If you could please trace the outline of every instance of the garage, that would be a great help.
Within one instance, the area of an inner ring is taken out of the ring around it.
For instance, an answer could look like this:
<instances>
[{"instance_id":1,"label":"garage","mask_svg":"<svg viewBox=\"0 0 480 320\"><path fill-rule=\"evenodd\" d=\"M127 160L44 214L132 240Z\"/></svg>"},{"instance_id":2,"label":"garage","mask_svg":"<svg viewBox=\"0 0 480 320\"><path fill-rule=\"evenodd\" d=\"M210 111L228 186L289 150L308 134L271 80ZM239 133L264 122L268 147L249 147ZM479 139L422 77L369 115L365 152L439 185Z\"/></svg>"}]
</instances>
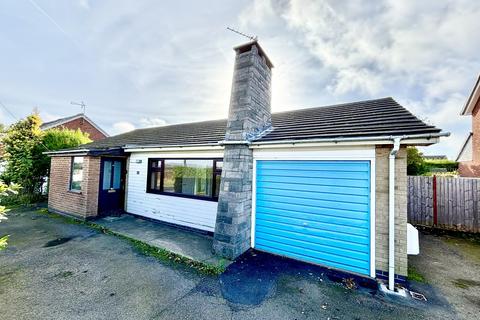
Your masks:
<instances>
[{"instance_id":1,"label":"garage","mask_svg":"<svg viewBox=\"0 0 480 320\"><path fill-rule=\"evenodd\" d=\"M292 160L257 160L256 165L255 192L254 237L253 242L256 249L308 262L369 276L371 275L370 213L371 209L370 190L371 186L370 161Z\"/></svg>"}]
</instances>

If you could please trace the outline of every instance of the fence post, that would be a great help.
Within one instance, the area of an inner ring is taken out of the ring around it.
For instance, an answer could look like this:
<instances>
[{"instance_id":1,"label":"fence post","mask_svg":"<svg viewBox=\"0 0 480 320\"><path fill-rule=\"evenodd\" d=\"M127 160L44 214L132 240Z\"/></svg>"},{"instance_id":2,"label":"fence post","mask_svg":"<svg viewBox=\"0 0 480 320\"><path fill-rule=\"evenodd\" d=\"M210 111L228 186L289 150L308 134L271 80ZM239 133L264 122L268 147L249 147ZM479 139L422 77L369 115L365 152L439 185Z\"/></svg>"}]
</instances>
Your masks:
<instances>
[{"instance_id":1,"label":"fence post","mask_svg":"<svg viewBox=\"0 0 480 320\"><path fill-rule=\"evenodd\" d=\"M433 189L433 223L435 227L437 227L438 221L438 215L437 196L437 178L435 174L433 177L433 181L432 185Z\"/></svg>"}]
</instances>

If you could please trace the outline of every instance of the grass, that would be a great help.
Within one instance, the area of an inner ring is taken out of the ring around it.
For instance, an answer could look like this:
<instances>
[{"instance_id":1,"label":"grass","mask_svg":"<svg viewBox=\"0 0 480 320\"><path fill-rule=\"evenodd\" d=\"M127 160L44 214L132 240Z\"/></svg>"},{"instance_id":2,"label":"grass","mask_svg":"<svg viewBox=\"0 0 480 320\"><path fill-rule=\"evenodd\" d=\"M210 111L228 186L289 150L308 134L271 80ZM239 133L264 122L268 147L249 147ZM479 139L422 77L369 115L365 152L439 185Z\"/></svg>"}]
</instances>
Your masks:
<instances>
[{"instance_id":1,"label":"grass","mask_svg":"<svg viewBox=\"0 0 480 320\"><path fill-rule=\"evenodd\" d=\"M414 281L422 283L427 283L427 282L423 275L418 272L413 266L409 265L408 268L408 275L407 279L411 281Z\"/></svg>"},{"instance_id":2,"label":"grass","mask_svg":"<svg viewBox=\"0 0 480 320\"><path fill-rule=\"evenodd\" d=\"M60 219L67 223L71 224L84 225L90 228L98 231L104 234L115 236L131 244L136 250L145 255L153 257L162 262L171 265L180 264L188 267L206 275L219 275L225 271L225 261L221 260L218 264L212 264L194 260L176 253L174 253L163 248L156 247L142 241L121 234L90 221L86 221L53 213L44 208L35 211L38 213L56 219Z\"/></svg>"}]
</instances>

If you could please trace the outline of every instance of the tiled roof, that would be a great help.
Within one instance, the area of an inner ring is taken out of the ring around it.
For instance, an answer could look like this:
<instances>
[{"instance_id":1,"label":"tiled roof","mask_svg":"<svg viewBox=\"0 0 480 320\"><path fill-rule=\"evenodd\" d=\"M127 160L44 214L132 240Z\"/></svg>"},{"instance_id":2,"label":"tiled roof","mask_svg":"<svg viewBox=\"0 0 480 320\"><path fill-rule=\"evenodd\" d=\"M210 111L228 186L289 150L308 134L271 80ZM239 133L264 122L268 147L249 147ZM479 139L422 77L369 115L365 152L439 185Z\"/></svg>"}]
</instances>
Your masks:
<instances>
[{"instance_id":1,"label":"tiled roof","mask_svg":"<svg viewBox=\"0 0 480 320\"><path fill-rule=\"evenodd\" d=\"M398 136L410 134L438 134L441 130L435 127L424 123L391 98L378 99L321 107L296 110L271 114L273 130L256 141L304 140L324 138L361 137L384 136ZM218 120L181 124L151 128L139 129L129 132L87 144L81 147L89 149L99 149L121 147L126 145L153 146L172 146L212 144L224 139L227 120Z\"/></svg>"},{"instance_id":2,"label":"tiled roof","mask_svg":"<svg viewBox=\"0 0 480 320\"><path fill-rule=\"evenodd\" d=\"M51 128L52 128L78 118L82 114L75 114L75 115L57 119L52 121L46 122L43 123L40 127L41 130L45 130Z\"/></svg>"},{"instance_id":3,"label":"tiled roof","mask_svg":"<svg viewBox=\"0 0 480 320\"><path fill-rule=\"evenodd\" d=\"M109 135L101 128L88 117L84 114L83 113L79 113L74 115L62 118L47 122L44 122L40 127L41 130L47 130L62 125L79 118L82 118L87 121L94 127L103 134L108 137Z\"/></svg>"}]
</instances>

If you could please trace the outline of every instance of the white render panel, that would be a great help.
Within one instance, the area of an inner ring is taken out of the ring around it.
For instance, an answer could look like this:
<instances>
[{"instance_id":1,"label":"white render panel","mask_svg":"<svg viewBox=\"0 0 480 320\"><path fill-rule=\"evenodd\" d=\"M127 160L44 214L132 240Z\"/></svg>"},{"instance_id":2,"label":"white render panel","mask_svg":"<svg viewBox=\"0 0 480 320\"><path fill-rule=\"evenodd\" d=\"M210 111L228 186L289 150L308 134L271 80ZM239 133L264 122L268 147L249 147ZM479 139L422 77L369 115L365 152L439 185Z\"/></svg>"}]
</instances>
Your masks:
<instances>
[{"instance_id":1,"label":"white render panel","mask_svg":"<svg viewBox=\"0 0 480 320\"><path fill-rule=\"evenodd\" d=\"M457 157L456 161L461 162L467 162L472 161L473 157L472 152L473 148L472 143L472 135L470 134L464 143L460 152L458 156Z\"/></svg>"},{"instance_id":2,"label":"white render panel","mask_svg":"<svg viewBox=\"0 0 480 320\"><path fill-rule=\"evenodd\" d=\"M223 151L205 151L203 152L174 152L164 153L158 152L144 153L132 153L129 160L127 184L127 200L126 211L130 213L166 222L212 232L214 231L217 211L217 202L148 193L146 191L148 158L223 158Z\"/></svg>"}]
</instances>

